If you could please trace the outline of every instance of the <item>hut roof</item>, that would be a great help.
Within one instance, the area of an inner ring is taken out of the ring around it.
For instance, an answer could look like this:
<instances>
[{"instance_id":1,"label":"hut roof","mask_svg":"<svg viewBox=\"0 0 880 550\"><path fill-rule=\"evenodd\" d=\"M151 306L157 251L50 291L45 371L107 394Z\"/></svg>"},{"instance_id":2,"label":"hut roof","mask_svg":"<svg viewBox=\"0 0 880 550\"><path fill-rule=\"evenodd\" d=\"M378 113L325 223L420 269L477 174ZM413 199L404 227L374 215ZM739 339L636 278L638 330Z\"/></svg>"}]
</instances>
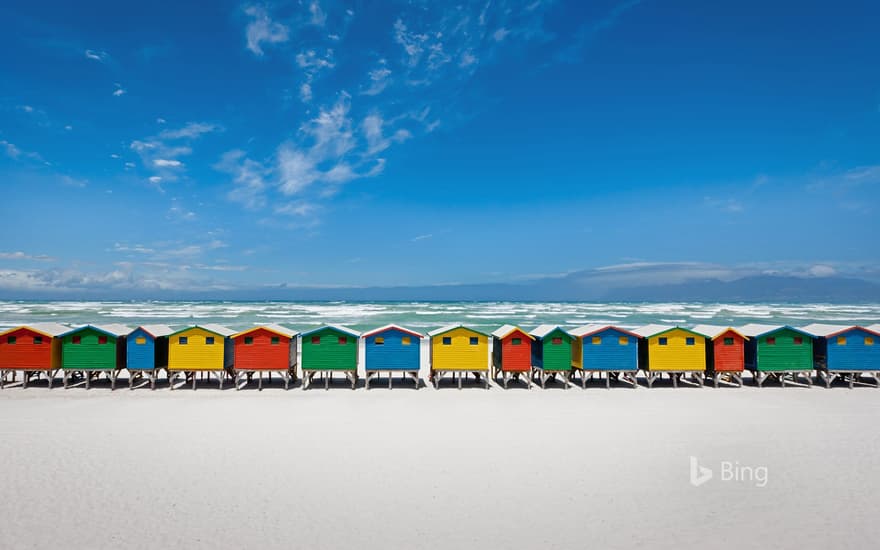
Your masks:
<instances>
[{"instance_id":1,"label":"hut roof","mask_svg":"<svg viewBox=\"0 0 880 550\"><path fill-rule=\"evenodd\" d=\"M863 330L871 333L880 337L880 331L871 329L870 327L865 327L850 325L849 326L815 323L803 327L802 330L817 336L829 338L845 332L853 330ZM875 328L880 329L880 325Z\"/></svg>"},{"instance_id":2,"label":"hut roof","mask_svg":"<svg viewBox=\"0 0 880 550\"><path fill-rule=\"evenodd\" d=\"M576 328L569 331L569 333L576 337L581 338L611 329L639 338L641 336L632 331L624 329L620 327L612 325L592 324L588 324Z\"/></svg>"},{"instance_id":3,"label":"hut roof","mask_svg":"<svg viewBox=\"0 0 880 550\"><path fill-rule=\"evenodd\" d=\"M519 327L510 324L506 324L491 333L492 336L496 338L502 339L515 331L519 331L528 337L529 339L534 340L533 336L524 330Z\"/></svg>"},{"instance_id":4,"label":"hut roof","mask_svg":"<svg viewBox=\"0 0 880 550\"><path fill-rule=\"evenodd\" d=\"M799 329L788 325L772 325L751 323L738 328L739 332L744 335L750 337L759 337L785 329L791 330L812 338L815 335L803 329Z\"/></svg>"},{"instance_id":5,"label":"hut roof","mask_svg":"<svg viewBox=\"0 0 880 550\"><path fill-rule=\"evenodd\" d=\"M563 328L561 326L548 324L542 324L533 329L530 333L533 336L537 338L544 338L549 334L557 330L561 331L566 334L571 335Z\"/></svg>"},{"instance_id":6,"label":"hut roof","mask_svg":"<svg viewBox=\"0 0 880 550\"><path fill-rule=\"evenodd\" d=\"M237 338L262 329L279 335L288 338L292 338L296 336L298 332L278 324L267 324L263 325L255 326L246 330L231 335L232 338Z\"/></svg>"},{"instance_id":7,"label":"hut roof","mask_svg":"<svg viewBox=\"0 0 880 550\"><path fill-rule=\"evenodd\" d=\"M865 327L868 330L872 332L880 334L880 324L876 324Z\"/></svg>"},{"instance_id":8,"label":"hut roof","mask_svg":"<svg viewBox=\"0 0 880 550\"><path fill-rule=\"evenodd\" d=\"M340 325L326 324L328 325L323 325L311 330L300 333L304 337L319 331L329 328L334 330L340 332L350 335L356 338L360 336L359 332L353 329Z\"/></svg>"},{"instance_id":9,"label":"hut roof","mask_svg":"<svg viewBox=\"0 0 880 550\"><path fill-rule=\"evenodd\" d=\"M460 328L482 335L488 337L490 334L462 325L464 324L451 324L428 332L428 336L432 337L440 335L451 331Z\"/></svg>"},{"instance_id":10,"label":"hut roof","mask_svg":"<svg viewBox=\"0 0 880 550\"><path fill-rule=\"evenodd\" d=\"M134 332L139 329L141 329L154 338L166 337L174 333L173 329L166 325L156 324L149 324L147 325L142 325L134 329L132 332Z\"/></svg>"},{"instance_id":11,"label":"hut roof","mask_svg":"<svg viewBox=\"0 0 880 550\"><path fill-rule=\"evenodd\" d=\"M28 329L48 337L56 337L61 335L70 331L71 327L57 323L46 322L44 323L36 323L28 325L23 325L11 328L7 330L0 332L0 336L22 329Z\"/></svg>"},{"instance_id":12,"label":"hut roof","mask_svg":"<svg viewBox=\"0 0 880 550\"><path fill-rule=\"evenodd\" d=\"M362 337L367 337L379 334L388 331L395 330L403 332L418 338L424 338L424 335L420 333L395 324L389 324L383 326L361 334Z\"/></svg>"},{"instance_id":13,"label":"hut roof","mask_svg":"<svg viewBox=\"0 0 880 550\"><path fill-rule=\"evenodd\" d=\"M708 337L708 335L688 328L678 326L655 324L650 324L633 330L634 333L642 337L649 338L674 330L679 330L702 337Z\"/></svg>"},{"instance_id":14,"label":"hut roof","mask_svg":"<svg viewBox=\"0 0 880 550\"><path fill-rule=\"evenodd\" d=\"M200 329L225 337L231 337L235 332L227 327L217 324L206 324L204 325L196 325L185 327L174 332L170 335L174 335L194 329Z\"/></svg>"},{"instance_id":15,"label":"hut roof","mask_svg":"<svg viewBox=\"0 0 880 550\"><path fill-rule=\"evenodd\" d=\"M749 337L732 327L720 325L701 324L693 327L693 331L705 335L714 340L726 333L731 331L748 341Z\"/></svg>"},{"instance_id":16,"label":"hut roof","mask_svg":"<svg viewBox=\"0 0 880 550\"><path fill-rule=\"evenodd\" d=\"M112 337L117 338L129 334L132 330L130 327L119 324L108 324L104 325L85 325L70 329L57 336L64 336L76 333L88 329L92 329Z\"/></svg>"}]
</instances>

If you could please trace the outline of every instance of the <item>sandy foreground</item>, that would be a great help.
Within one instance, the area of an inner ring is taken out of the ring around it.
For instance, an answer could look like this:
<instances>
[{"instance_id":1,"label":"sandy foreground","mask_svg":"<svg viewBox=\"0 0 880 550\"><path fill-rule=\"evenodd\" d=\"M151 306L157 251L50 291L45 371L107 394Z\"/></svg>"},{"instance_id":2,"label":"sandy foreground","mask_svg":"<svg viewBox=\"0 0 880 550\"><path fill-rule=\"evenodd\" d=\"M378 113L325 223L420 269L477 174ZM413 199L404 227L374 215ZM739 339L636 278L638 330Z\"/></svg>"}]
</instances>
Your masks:
<instances>
[{"instance_id":1,"label":"sandy foreground","mask_svg":"<svg viewBox=\"0 0 880 550\"><path fill-rule=\"evenodd\" d=\"M346 390L341 383L329 391L270 388L263 390L141 390L12 388L0 391L1 548L641 548L873 548L880 479L877 456L880 451L880 390L865 388L686 388L501 390L412 388ZM767 481L724 479L722 462L767 469ZM699 488L689 482L691 456L715 475Z\"/></svg>"}]
</instances>

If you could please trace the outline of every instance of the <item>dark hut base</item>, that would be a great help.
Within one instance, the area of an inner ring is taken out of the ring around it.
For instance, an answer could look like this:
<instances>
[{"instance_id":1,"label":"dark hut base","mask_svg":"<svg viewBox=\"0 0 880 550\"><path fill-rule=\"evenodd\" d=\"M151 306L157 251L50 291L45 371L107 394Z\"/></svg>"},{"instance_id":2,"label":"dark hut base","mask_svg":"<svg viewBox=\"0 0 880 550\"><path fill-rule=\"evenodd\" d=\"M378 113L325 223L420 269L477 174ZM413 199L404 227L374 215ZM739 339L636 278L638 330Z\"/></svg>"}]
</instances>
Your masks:
<instances>
[{"instance_id":1,"label":"dark hut base","mask_svg":"<svg viewBox=\"0 0 880 550\"><path fill-rule=\"evenodd\" d=\"M323 369L321 370L303 370L303 376L302 389L305 390L310 388L314 377L319 373L324 382L324 386L325 390L329 390L329 385L334 373L342 373L350 381L352 390L356 389L356 387L358 378L356 370Z\"/></svg>"},{"instance_id":2,"label":"dark hut base","mask_svg":"<svg viewBox=\"0 0 880 550\"><path fill-rule=\"evenodd\" d=\"M863 375L873 380L875 387L880 388L880 371L836 371L820 370L819 374L825 383L826 388L830 388L835 380L840 378L848 382L849 389L853 389L856 382L860 381Z\"/></svg>"},{"instance_id":3,"label":"dark hut base","mask_svg":"<svg viewBox=\"0 0 880 550\"><path fill-rule=\"evenodd\" d=\"M432 369L430 379L433 382L435 389L439 389L440 379L446 374L452 374L454 380L457 380L458 388L460 391L462 388L462 374L466 377L469 373L474 375L478 379L483 377L485 389L489 390L489 380L490 376L488 370L475 370L471 371L461 370L436 370Z\"/></svg>"},{"instance_id":4,"label":"dark hut base","mask_svg":"<svg viewBox=\"0 0 880 550\"><path fill-rule=\"evenodd\" d=\"M501 373L503 388L508 389L508 384L510 379L521 381L526 385L527 389L531 389L532 385L532 379L529 371L514 371L506 370L493 366L492 374L492 378L497 381L498 373Z\"/></svg>"},{"instance_id":5,"label":"dark hut base","mask_svg":"<svg viewBox=\"0 0 880 550\"><path fill-rule=\"evenodd\" d=\"M268 382L271 383L272 379L272 373L277 374L284 382L284 389L288 390L291 382L295 382L297 380L295 367L288 369L273 370L263 369L234 369L234 382L237 390L240 390L243 386L240 382L244 377L245 381L244 386L246 386L252 381L254 374L258 374L257 378L258 384L258 390L262 392L264 373L268 375Z\"/></svg>"},{"instance_id":6,"label":"dark hut base","mask_svg":"<svg viewBox=\"0 0 880 550\"><path fill-rule=\"evenodd\" d=\"M382 373L388 373L388 389L392 389L393 381L393 375L397 373L402 374L404 380L408 377L412 379L416 389L420 387L419 370L384 369L379 369L377 370L366 370L365 383L365 389L369 390L371 381Z\"/></svg>"},{"instance_id":7,"label":"dark hut base","mask_svg":"<svg viewBox=\"0 0 880 550\"><path fill-rule=\"evenodd\" d=\"M683 371L644 371L649 388L652 388L654 382L662 378L662 374L667 374L671 379L675 388L677 388L682 378L689 375L693 383L701 387L704 385L704 381L705 373L702 371L694 371L687 370Z\"/></svg>"},{"instance_id":8,"label":"dark hut base","mask_svg":"<svg viewBox=\"0 0 880 550\"><path fill-rule=\"evenodd\" d=\"M723 382L741 387L743 386L743 371L718 371L716 372L707 373L707 379L711 378L715 388L719 388L719 383Z\"/></svg>"},{"instance_id":9,"label":"dark hut base","mask_svg":"<svg viewBox=\"0 0 880 550\"><path fill-rule=\"evenodd\" d=\"M213 377L218 381L219 389L223 390L225 379L231 376L230 372L225 369L188 369L186 370L168 370L167 374L169 386L169 390L174 390L175 381L182 375L184 379L184 384L191 381L191 386L193 390L197 390L197 382L200 378L196 375L201 375L200 377L203 381L207 373L209 381Z\"/></svg>"},{"instance_id":10,"label":"dark hut base","mask_svg":"<svg viewBox=\"0 0 880 550\"><path fill-rule=\"evenodd\" d=\"M604 375L606 389L610 389L612 379L616 381L622 380L630 384L633 389L638 388L638 380L637 382L638 371L634 370L595 370L575 368L573 371L578 373L581 383L582 388L586 389L586 383L594 377L601 380Z\"/></svg>"},{"instance_id":11,"label":"dark hut base","mask_svg":"<svg viewBox=\"0 0 880 550\"><path fill-rule=\"evenodd\" d=\"M46 375L48 382L48 388L51 389L53 385L54 379L59 369L50 369L29 368L25 369L0 369L0 389L4 388L7 382L15 382L17 373L22 372L22 388L27 388L32 378L38 378L42 375Z\"/></svg>"},{"instance_id":12,"label":"dark hut base","mask_svg":"<svg viewBox=\"0 0 880 550\"><path fill-rule=\"evenodd\" d=\"M542 389L546 389L546 382L549 380L556 380L559 376L564 389L568 389L571 377L571 371L548 371L539 367L532 367L532 378L541 385Z\"/></svg>"},{"instance_id":13,"label":"dark hut base","mask_svg":"<svg viewBox=\"0 0 880 550\"><path fill-rule=\"evenodd\" d=\"M792 383L797 383L799 377L803 377L807 386L812 386L813 382L813 370L787 370L785 371L752 371L753 377L758 387L763 387L764 382L771 378L780 381L781 387L785 387L787 379L790 375Z\"/></svg>"},{"instance_id":14,"label":"dark hut base","mask_svg":"<svg viewBox=\"0 0 880 550\"><path fill-rule=\"evenodd\" d=\"M151 390L155 390L159 375L163 368L155 368L153 369L132 369L128 370L129 376L128 381L130 390L135 390L135 384L145 379L149 381Z\"/></svg>"}]
</instances>

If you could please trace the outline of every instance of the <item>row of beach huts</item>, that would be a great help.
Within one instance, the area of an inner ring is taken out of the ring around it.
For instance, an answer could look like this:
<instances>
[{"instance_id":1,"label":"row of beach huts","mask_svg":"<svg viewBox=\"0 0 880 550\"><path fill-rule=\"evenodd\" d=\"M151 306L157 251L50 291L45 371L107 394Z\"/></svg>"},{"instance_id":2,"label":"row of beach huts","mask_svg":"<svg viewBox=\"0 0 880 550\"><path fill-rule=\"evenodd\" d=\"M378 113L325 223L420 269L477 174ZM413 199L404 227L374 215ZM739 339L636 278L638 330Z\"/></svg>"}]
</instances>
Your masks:
<instances>
[{"instance_id":1,"label":"row of beach huts","mask_svg":"<svg viewBox=\"0 0 880 550\"><path fill-rule=\"evenodd\" d=\"M676 388L680 382L702 385L707 381L742 386L744 372L749 370L758 387L771 378L783 384L799 380L811 385L816 371L828 387L839 378L851 386L865 379L880 388L880 324L868 327L816 324L800 327L749 324L741 327L648 325L632 330L614 326L587 325L573 329L543 324L529 331L508 324L490 333L461 325L446 326L425 334L392 324L363 333L343 326L327 325L300 333L278 324L259 326L238 332L214 323L177 329L162 325L146 325L134 328L114 324L72 327L52 322L15 327L0 333L0 388L21 374L23 388L34 378L47 377L50 389L59 373L66 388L72 380L88 387L95 378L106 377L114 389L120 372L127 369L129 387L150 385L153 389L164 371L170 387L215 378L222 390L224 381L232 381L238 389L255 380L259 388L275 374L288 389L301 371L303 390L319 377L327 388L335 373L344 376L353 388L357 387L359 362L362 358L366 389L378 376L387 375L390 388L394 374L410 378L418 389L422 342L427 338L430 380L438 388L443 377L452 378L459 388L469 375L488 389L490 378L500 381L506 389L512 380L525 384L559 382L566 388L578 378L583 388L591 378L619 381L637 387L640 374L650 387L665 374Z\"/></svg>"}]
</instances>

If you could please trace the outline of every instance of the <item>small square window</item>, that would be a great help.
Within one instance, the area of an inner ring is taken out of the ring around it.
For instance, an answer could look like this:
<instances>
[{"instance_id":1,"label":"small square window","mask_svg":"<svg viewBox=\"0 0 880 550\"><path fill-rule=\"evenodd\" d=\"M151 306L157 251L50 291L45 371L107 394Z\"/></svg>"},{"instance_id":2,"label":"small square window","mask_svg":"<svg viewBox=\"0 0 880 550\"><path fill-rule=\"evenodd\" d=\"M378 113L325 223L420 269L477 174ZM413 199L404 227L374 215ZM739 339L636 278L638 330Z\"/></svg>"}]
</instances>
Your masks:
<instances>
[{"instance_id":1,"label":"small square window","mask_svg":"<svg viewBox=\"0 0 880 550\"><path fill-rule=\"evenodd\" d=\"M16 344L17 339L16 336L8 336L7 339L7 343L10 344Z\"/></svg>"},{"instance_id":2,"label":"small square window","mask_svg":"<svg viewBox=\"0 0 880 550\"><path fill-rule=\"evenodd\" d=\"M520 346L522 343L522 339L520 338L512 338L511 343L514 346Z\"/></svg>"},{"instance_id":3,"label":"small square window","mask_svg":"<svg viewBox=\"0 0 880 550\"><path fill-rule=\"evenodd\" d=\"M71 340L73 344L80 344L81 342L81 336L77 335L74 336L73 335Z\"/></svg>"},{"instance_id":4,"label":"small square window","mask_svg":"<svg viewBox=\"0 0 880 550\"><path fill-rule=\"evenodd\" d=\"M619 336L619 345L621 345L625 346L629 344L629 337L625 336L621 336L620 338Z\"/></svg>"},{"instance_id":5,"label":"small square window","mask_svg":"<svg viewBox=\"0 0 880 550\"><path fill-rule=\"evenodd\" d=\"M142 336L138 337L136 337L135 341L136 345L145 345L146 343L146 338Z\"/></svg>"},{"instance_id":6,"label":"small square window","mask_svg":"<svg viewBox=\"0 0 880 550\"><path fill-rule=\"evenodd\" d=\"M41 345L43 342L43 337L41 336L35 336L33 340L33 343L36 345Z\"/></svg>"},{"instance_id":7,"label":"small square window","mask_svg":"<svg viewBox=\"0 0 880 550\"><path fill-rule=\"evenodd\" d=\"M407 346L411 345L411 337L407 336L403 336L401 341L402 345Z\"/></svg>"},{"instance_id":8,"label":"small square window","mask_svg":"<svg viewBox=\"0 0 880 550\"><path fill-rule=\"evenodd\" d=\"M552 345L558 345L562 344L562 338L560 337L553 337L551 340Z\"/></svg>"},{"instance_id":9,"label":"small square window","mask_svg":"<svg viewBox=\"0 0 880 550\"><path fill-rule=\"evenodd\" d=\"M668 339L665 337L662 337L658 338L658 345L662 346L666 346L668 343Z\"/></svg>"},{"instance_id":10,"label":"small square window","mask_svg":"<svg viewBox=\"0 0 880 550\"><path fill-rule=\"evenodd\" d=\"M686 345L689 346L694 346L695 344L695 338L693 337L687 337L686 340Z\"/></svg>"},{"instance_id":11,"label":"small square window","mask_svg":"<svg viewBox=\"0 0 880 550\"><path fill-rule=\"evenodd\" d=\"M729 337L725 337L723 340L723 345L726 346L733 346L734 344L734 338Z\"/></svg>"},{"instance_id":12,"label":"small square window","mask_svg":"<svg viewBox=\"0 0 880 550\"><path fill-rule=\"evenodd\" d=\"M602 341L602 338L599 336L593 336L591 340L592 345L601 345Z\"/></svg>"},{"instance_id":13,"label":"small square window","mask_svg":"<svg viewBox=\"0 0 880 550\"><path fill-rule=\"evenodd\" d=\"M247 345L252 345L253 343L253 337L247 336L245 337L244 338L244 344Z\"/></svg>"},{"instance_id":14,"label":"small square window","mask_svg":"<svg viewBox=\"0 0 880 550\"><path fill-rule=\"evenodd\" d=\"M452 341L452 338L450 337L443 337L442 340L442 344L445 345L451 345Z\"/></svg>"},{"instance_id":15,"label":"small square window","mask_svg":"<svg viewBox=\"0 0 880 550\"><path fill-rule=\"evenodd\" d=\"M179 337L178 342L181 345L187 345L188 343L188 337Z\"/></svg>"},{"instance_id":16,"label":"small square window","mask_svg":"<svg viewBox=\"0 0 880 550\"><path fill-rule=\"evenodd\" d=\"M864 338L864 344L867 346L873 346L874 344L874 338L869 336Z\"/></svg>"},{"instance_id":17,"label":"small square window","mask_svg":"<svg viewBox=\"0 0 880 550\"><path fill-rule=\"evenodd\" d=\"M469 340L469 342L471 346L475 346L478 345L479 341L478 337L470 337Z\"/></svg>"},{"instance_id":18,"label":"small square window","mask_svg":"<svg viewBox=\"0 0 880 550\"><path fill-rule=\"evenodd\" d=\"M108 340L107 336L104 336L102 335L98 337L98 344L102 345L107 344Z\"/></svg>"},{"instance_id":19,"label":"small square window","mask_svg":"<svg viewBox=\"0 0 880 550\"><path fill-rule=\"evenodd\" d=\"M216 338L209 336L205 338L205 344L208 345L213 345Z\"/></svg>"},{"instance_id":20,"label":"small square window","mask_svg":"<svg viewBox=\"0 0 880 550\"><path fill-rule=\"evenodd\" d=\"M346 345L348 340L346 336L339 336L338 339L338 343L341 345Z\"/></svg>"},{"instance_id":21,"label":"small square window","mask_svg":"<svg viewBox=\"0 0 880 550\"><path fill-rule=\"evenodd\" d=\"M803 338L801 337L794 337L793 340L793 344L796 345L802 345L803 343Z\"/></svg>"},{"instance_id":22,"label":"small square window","mask_svg":"<svg viewBox=\"0 0 880 550\"><path fill-rule=\"evenodd\" d=\"M320 336L312 336L311 339L311 344L314 345L318 345L320 344L321 340Z\"/></svg>"},{"instance_id":23,"label":"small square window","mask_svg":"<svg viewBox=\"0 0 880 550\"><path fill-rule=\"evenodd\" d=\"M273 345L279 345L280 341L280 337L276 336L274 336L270 338L270 344Z\"/></svg>"},{"instance_id":24,"label":"small square window","mask_svg":"<svg viewBox=\"0 0 880 550\"><path fill-rule=\"evenodd\" d=\"M844 336L838 336L836 340L837 345L841 346L845 346L846 344L846 337Z\"/></svg>"},{"instance_id":25,"label":"small square window","mask_svg":"<svg viewBox=\"0 0 880 550\"><path fill-rule=\"evenodd\" d=\"M766 338L766 344L769 345L775 345L776 343L776 338L774 337L770 337Z\"/></svg>"},{"instance_id":26,"label":"small square window","mask_svg":"<svg viewBox=\"0 0 880 550\"><path fill-rule=\"evenodd\" d=\"M376 337L374 340L375 345L384 345L384 337Z\"/></svg>"}]
</instances>

